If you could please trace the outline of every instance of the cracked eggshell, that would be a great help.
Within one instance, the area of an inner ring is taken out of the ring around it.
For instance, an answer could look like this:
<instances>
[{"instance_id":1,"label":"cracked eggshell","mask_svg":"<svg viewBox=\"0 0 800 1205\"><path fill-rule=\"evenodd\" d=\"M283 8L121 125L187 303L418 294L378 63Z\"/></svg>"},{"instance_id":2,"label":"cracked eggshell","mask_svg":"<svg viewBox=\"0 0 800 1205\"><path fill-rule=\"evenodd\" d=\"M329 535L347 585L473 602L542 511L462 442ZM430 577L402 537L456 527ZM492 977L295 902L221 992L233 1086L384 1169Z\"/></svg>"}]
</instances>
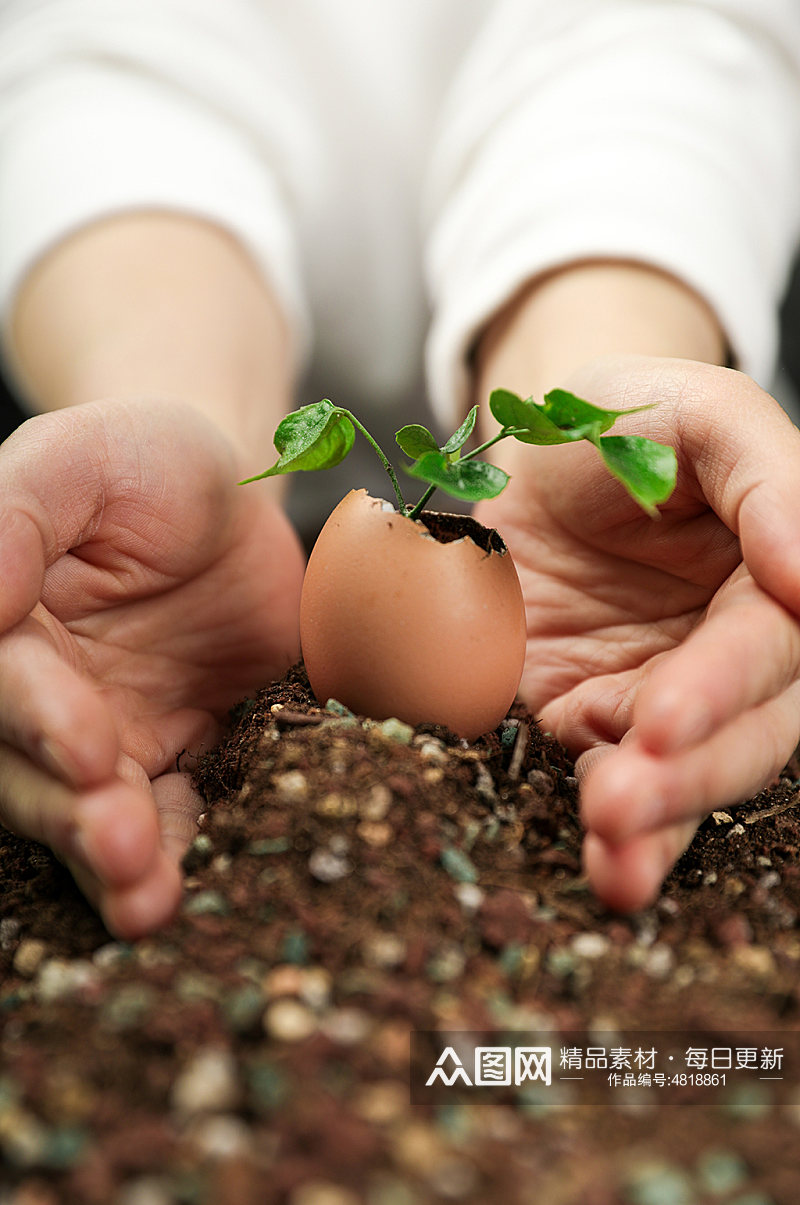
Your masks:
<instances>
[{"instance_id":1,"label":"cracked eggshell","mask_svg":"<svg viewBox=\"0 0 800 1205\"><path fill-rule=\"evenodd\" d=\"M442 543L431 535L422 522L412 520L362 490L352 490L332 512L311 551L302 591L300 621L302 651L312 690L322 703L334 697L356 712L379 720L395 716L409 723L439 723L470 740L498 726L516 696L523 668L526 639L525 605L513 560L495 531L489 552L468 536ZM472 519L473 531L484 530Z\"/></svg>"}]
</instances>

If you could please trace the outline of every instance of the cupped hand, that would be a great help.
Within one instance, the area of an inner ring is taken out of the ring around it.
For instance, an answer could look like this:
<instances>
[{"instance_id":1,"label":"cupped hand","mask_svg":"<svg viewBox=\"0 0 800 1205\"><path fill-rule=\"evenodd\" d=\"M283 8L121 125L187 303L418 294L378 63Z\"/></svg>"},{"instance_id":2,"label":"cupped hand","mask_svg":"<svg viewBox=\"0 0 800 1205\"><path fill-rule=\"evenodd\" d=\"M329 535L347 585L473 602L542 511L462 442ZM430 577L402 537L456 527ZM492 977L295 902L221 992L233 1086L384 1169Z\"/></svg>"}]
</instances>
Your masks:
<instances>
[{"instance_id":1,"label":"cupped hand","mask_svg":"<svg viewBox=\"0 0 800 1205\"><path fill-rule=\"evenodd\" d=\"M479 519L500 529L515 556L527 605L528 649L521 695L550 731L576 756L585 829L584 866L595 892L610 906L629 911L649 904L705 814L746 799L767 784L788 760L800 738L800 434L776 402L740 373L694 362L633 357L598 361L565 385L597 405L620 409L658 403L655 409L620 420L613 433L638 433L674 446L678 456L678 486L656 522L640 511L586 443L542 449L504 444L503 465L513 476L506 493L477 509Z\"/></svg>"},{"instance_id":2,"label":"cupped hand","mask_svg":"<svg viewBox=\"0 0 800 1205\"><path fill-rule=\"evenodd\" d=\"M179 858L192 834L199 802L177 760L183 750L195 754L214 740L220 719L237 698L283 671L298 654L298 608L303 559L298 541L280 509L257 487L239 487L236 457L218 430L189 408L146 403L99 402L32 418L0 448L0 824L48 845L68 866L113 933L134 938L167 922L181 900Z\"/></svg>"}]
</instances>

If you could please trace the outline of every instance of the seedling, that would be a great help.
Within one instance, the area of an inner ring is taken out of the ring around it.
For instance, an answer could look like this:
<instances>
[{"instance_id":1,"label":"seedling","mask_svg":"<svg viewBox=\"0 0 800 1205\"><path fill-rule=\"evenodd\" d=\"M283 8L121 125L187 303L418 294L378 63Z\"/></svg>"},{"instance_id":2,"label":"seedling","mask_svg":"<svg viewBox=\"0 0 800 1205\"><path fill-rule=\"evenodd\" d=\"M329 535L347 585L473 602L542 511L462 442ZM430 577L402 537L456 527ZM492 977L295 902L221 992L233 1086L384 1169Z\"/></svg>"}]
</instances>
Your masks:
<instances>
[{"instance_id":1,"label":"seedling","mask_svg":"<svg viewBox=\"0 0 800 1205\"><path fill-rule=\"evenodd\" d=\"M557 388L546 394L541 404L504 389L496 389L490 394L489 407L501 430L478 447L461 454L475 427L478 406L474 406L456 432L441 447L427 427L414 423L403 427L396 433L396 442L412 463L404 465L406 474L429 485L416 504L406 503L393 467L376 441L352 412L326 399L302 407L286 416L275 430L274 443L280 457L272 467L241 484L291 472L332 468L342 462L353 446L356 430L360 431L376 452L391 480L400 513L417 519L437 488L462 501L474 502L499 496L510 478L501 468L477 457L502 440L512 438L527 444L553 445L585 440L595 445L607 469L650 516L658 517L657 506L667 500L675 487L677 464L674 449L640 436L610 436L605 434L620 416L652 408L648 405L625 410L603 410L567 391Z\"/></svg>"}]
</instances>

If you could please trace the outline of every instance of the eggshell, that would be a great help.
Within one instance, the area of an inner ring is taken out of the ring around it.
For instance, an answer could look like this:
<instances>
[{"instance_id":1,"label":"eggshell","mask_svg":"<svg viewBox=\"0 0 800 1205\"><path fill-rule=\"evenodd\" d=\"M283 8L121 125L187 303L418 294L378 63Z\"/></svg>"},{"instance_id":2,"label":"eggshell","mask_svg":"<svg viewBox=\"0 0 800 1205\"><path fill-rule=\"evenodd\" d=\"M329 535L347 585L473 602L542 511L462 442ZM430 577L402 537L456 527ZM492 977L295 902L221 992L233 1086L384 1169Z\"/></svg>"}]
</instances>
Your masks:
<instances>
[{"instance_id":1,"label":"eggshell","mask_svg":"<svg viewBox=\"0 0 800 1205\"><path fill-rule=\"evenodd\" d=\"M522 673L526 639L525 608L514 562L496 532L493 549L487 552L468 536L443 543L433 537L421 522L412 520L362 490L352 490L332 512L311 552L302 590L300 624L302 652L312 688L320 702L334 697L357 713L379 719L395 716L411 724L426 722L442 724L469 740L498 726L514 699Z\"/></svg>"}]
</instances>

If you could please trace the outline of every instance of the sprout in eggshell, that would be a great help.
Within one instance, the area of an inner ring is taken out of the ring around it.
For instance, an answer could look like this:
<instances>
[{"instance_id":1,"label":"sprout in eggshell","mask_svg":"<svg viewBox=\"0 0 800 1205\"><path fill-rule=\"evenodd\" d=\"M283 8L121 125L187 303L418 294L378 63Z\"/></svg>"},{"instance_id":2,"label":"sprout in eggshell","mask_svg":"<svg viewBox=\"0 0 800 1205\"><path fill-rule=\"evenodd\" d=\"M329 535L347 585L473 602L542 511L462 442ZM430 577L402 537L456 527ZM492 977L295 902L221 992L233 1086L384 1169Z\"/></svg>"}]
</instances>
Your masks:
<instances>
[{"instance_id":1,"label":"sprout in eggshell","mask_svg":"<svg viewBox=\"0 0 800 1205\"><path fill-rule=\"evenodd\" d=\"M301 648L311 687L322 703L333 697L357 713L381 720L393 716L412 724L439 723L471 741L500 724L515 697L523 669L526 635L525 607L514 563L500 535L471 518L424 510L436 487L468 503L497 496L509 481L506 472L476 457L500 440L511 437L530 444L560 444L584 439L594 444L608 469L647 513L657 517L657 506L669 497L677 479L675 450L642 437L604 435L624 411L603 410L561 389L548 393L540 404L501 388L492 392L488 404L501 429L478 448L462 453L476 422L477 406L441 447L428 429L415 423L398 430L395 441L411 461L405 471L429 486L415 505L406 504L395 472L380 446L352 413L326 399L291 412L279 425L273 441L280 456L276 464L247 482L294 471L332 468L350 452L357 428L376 451L393 485L397 506L354 489L336 507L322 529L309 558L301 599Z\"/></svg>"}]
</instances>

